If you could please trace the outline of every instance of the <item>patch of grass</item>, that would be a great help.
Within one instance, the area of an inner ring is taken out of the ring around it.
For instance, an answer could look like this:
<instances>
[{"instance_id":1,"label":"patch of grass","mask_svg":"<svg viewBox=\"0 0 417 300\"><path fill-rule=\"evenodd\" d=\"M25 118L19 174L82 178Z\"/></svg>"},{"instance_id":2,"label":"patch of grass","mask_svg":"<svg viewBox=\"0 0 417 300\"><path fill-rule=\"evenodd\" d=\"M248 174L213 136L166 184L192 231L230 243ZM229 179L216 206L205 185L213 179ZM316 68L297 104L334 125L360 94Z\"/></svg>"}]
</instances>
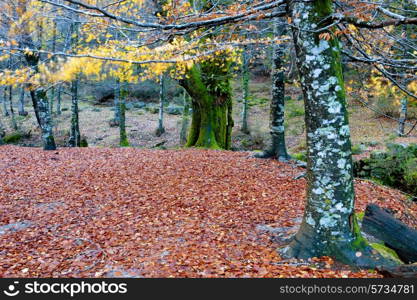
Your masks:
<instances>
[{"instance_id":1,"label":"patch of grass","mask_svg":"<svg viewBox=\"0 0 417 300\"><path fill-rule=\"evenodd\" d=\"M293 118L297 117L304 116L305 112L304 107L302 104L303 103L297 103L293 101L289 101L286 105L286 114L289 118Z\"/></svg>"},{"instance_id":2,"label":"patch of grass","mask_svg":"<svg viewBox=\"0 0 417 300\"><path fill-rule=\"evenodd\" d=\"M259 105L263 105L269 102L270 100L267 98L260 98L250 97L248 105L251 107L254 106Z\"/></svg>"}]
</instances>

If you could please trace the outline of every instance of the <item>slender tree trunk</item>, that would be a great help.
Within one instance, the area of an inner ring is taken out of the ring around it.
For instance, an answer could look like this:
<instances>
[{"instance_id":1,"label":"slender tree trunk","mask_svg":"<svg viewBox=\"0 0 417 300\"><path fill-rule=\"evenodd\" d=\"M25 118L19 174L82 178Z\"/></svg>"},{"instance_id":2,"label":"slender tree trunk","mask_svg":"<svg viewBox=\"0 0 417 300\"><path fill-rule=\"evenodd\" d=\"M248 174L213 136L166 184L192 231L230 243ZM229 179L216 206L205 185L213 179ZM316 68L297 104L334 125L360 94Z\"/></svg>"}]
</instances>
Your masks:
<instances>
[{"instance_id":1,"label":"slender tree trunk","mask_svg":"<svg viewBox=\"0 0 417 300\"><path fill-rule=\"evenodd\" d=\"M165 132L164 123L164 105L166 100L165 85L166 85L165 78L166 74L162 74L160 77L160 88L159 107L158 126L156 132L156 136L160 136Z\"/></svg>"},{"instance_id":2,"label":"slender tree trunk","mask_svg":"<svg viewBox=\"0 0 417 300\"><path fill-rule=\"evenodd\" d=\"M187 141L187 133L189 125L189 117L190 101L189 96L185 89L184 88L183 95L183 111L181 128L180 135L180 143L181 145L185 145Z\"/></svg>"},{"instance_id":3,"label":"slender tree trunk","mask_svg":"<svg viewBox=\"0 0 417 300\"><path fill-rule=\"evenodd\" d=\"M20 92L19 103L18 110L18 114L22 116L27 116L28 114L25 110L25 88L23 87L21 87Z\"/></svg>"},{"instance_id":4,"label":"slender tree trunk","mask_svg":"<svg viewBox=\"0 0 417 300\"><path fill-rule=\"evenodd\" d=\"M2 122L1 121L0 119L0 146L4 144L4 140L3 139L5 135L5 130Z\"/></svg>"},{"instance_id":5,"label":"slender tree trunk","mask_svg":"<svg viewBox=\"0 0 417 300\"><path fill-rule=\"evenodd\" d=\"M120 126L120 105L119 105L121 93L121 88L120 79L118 78L117 77L115 81L114 96L114 118L112 126Z\"/></svg>"},{"instance_id":6,"label":"slender tree trunk","mask_svg":"<svg viewBox=\"0 0 417 300\"><path fill-rule=\"evenodd\" d=\"M285 128L284 124L285 120L285 72L283 66L284 49L282 45L277 45L275 44L273 48L273 59L272 82L272 96L270 106L270 128L271 142L267 149L266 149L261 153L254 154L256 158L275 158L281 161L287 161L291 158L287 151L285 139ZM278 20L276 20L274 26L274 33L278 36L283 34L284 32L278 28Z\"/></svg>"},{"instance_id":7,"label":"slender tree trunk","mask_svg":"<svg viewBox=\"0 0 417 300\"><path fill-rule=\"evenodd\" d=\"M42 128L41 122L39 114L38 100L37 100L35 91L31 90L30 89L30 94L35 115L39 128Z\"/></svg>"},{"instance_id":8,"label":"slender tree trunk","mask_svg":"<svg viewBox=\"0 0 417 300\"><path fill-rule=\"evenodd\" d=\"M59 84L57 91L57 98L56 113L57 115L61 115L62 112L61 107L62 90L62 84Z\"/></svg>"},{"instance_id":9,"label":"slender tree trunk","mask_svg":"<svg viewBox=\"0 0 417 300\"><path fill-rule=\"evenodd\" d=\"M398 134L400 137L405 135L404 129L405 127L405 123L407 116L407 110L408 102L406 98L405 98L401 100L401 107L400 114L399 125Z\"/></svg>"},{"instance_id":10,"label":"slender tree trunk","mask_svg":"<svg viewBox=\"0 0 417 300\"><path fill-rule=\"evenodd\" d=\"M71 93L72 97L71 106L71 125L69 142L68 142L71 147L80 147L81 139L81 137L79 125L79 118L78 97L79 75L76 75L76 78L72 81L71 86Z\"/></svg>"},{"instance_id":11,"label":"slender tree trunk","mask_svg":"<svg viewBox=\"0 0 417 300\"><path fill-rule=\"evenodd\" d=\"M181 85L185 88L192 99L192 120L187 142L186 147L199 147L215 149L230 149L231 145L231 135L233 126L232 109L232 100L230 82L228 74L228 65L226 71L221 70L217 67L212 65L212 62L205 62L199 65L194 65L188 72L188 78L181 81ZM210 90L205 78L219 78L215 81L210 83ZM221 90L212 90L217 87L221 86ZM219 61L224 62L221 58Z\"/></svg>"},{"instance_id":12,"label":"slender tree trunk","mask_svg":"<svg viewBox=\"0 0 417 300\"><path fill-rule=\"evenodd\" d=\"M10 86L8 86L8 95L9 99L10 111L13 116L14 114L13 97L13 88L10 84Z\"/></svg>"},{"instance_id":13,"label":"slender tree trunk","mask_svg":"<svg viewBox=\"0 0 417 300\"><path fill-rule=\"evenodd\" d=\"M388 262L375 253L362 236L354 212L354 196L350 134L346 109L344 83L340 59L339 43L334 34L329 41L319 38L320 29L329 25L331 21L329 17L333 13L331 0L320 0L309 2L304 2L289 0L288 4L289 15L293 21L293 35L297 56L297 61L304 98L306 111L307 143L307 198L304 216L300 229L289 246L282 250L282 254L292 257L305 258L324 256L330 256L344 263L364 267L374 267Z\"/></svg>"},{"instance_id":14,"label":"slender tree trunk","mask_svg":"<svg viewBox=\"0 0 417 300\"><path fill-rule=\"evenodd\" d=\"M8 91L9 101L11 117L11 120L12 126L14 130L18 130L18 126L16 121L15 116L13 104L13 88L11 85L8 87L9 93Z\"/></svg>"},{"instance_id":15,"label":"slender tree trunk","mask_svg":"<svg viewBox=\"0 0 417 300\"><path fill-rule=\"evenodd\" d=\"M128 147L129 145L126 129L126 116L125 118L126 112L126 96L127 92L126 87L126 83L121 83L118 79L118 84L119 86L117 90L118 90L119 94L118 96L119 100L118 105L119 115L119 119L118 121L119 125L120 139L120 143L119 143L121 147Z\"/></svg>"},{"instance_id":16,"label":"slender tree trunk","mask_svg":"<svg viewBox=\"0 0 417 300\"><path fill-rule=\"evenodd\" d=\"M9 116L9 114L7 106L7 87L8 86L4 87L3 94L3 108L4 112L3 112L5 117Z\"/></svg>"},{"instance_id":17,"label":"slender tree trunk","mask_svg":"<svg viewBox=\"0 0 417 300\"><path fill-rule=\"evenodd\" d=\"M55 87L54 85L51 89L49 103L49 109L52 117L53 114L53 112L55 97L56 93L55 92ZM57 24L54 19L52 38L52 51L53 53L56 51L56 47L57 29ZM53 59L55 61L56 61L54 57Z\"/></svg>"},{"instance_id":18,"label":"slender tree trunk","mask_svg":"<svg viewBox=\"0 0 417 300\"><path fill-rule=\"evenodd\" d=\"M243 55L242 78L243 100L242 120L241 131L244 133L248 134L250 133L248 123L248 113L249 91L249 82L250 78L249 67L249 56L248 49L244 49Z\"/></svg>"}]
</instances>

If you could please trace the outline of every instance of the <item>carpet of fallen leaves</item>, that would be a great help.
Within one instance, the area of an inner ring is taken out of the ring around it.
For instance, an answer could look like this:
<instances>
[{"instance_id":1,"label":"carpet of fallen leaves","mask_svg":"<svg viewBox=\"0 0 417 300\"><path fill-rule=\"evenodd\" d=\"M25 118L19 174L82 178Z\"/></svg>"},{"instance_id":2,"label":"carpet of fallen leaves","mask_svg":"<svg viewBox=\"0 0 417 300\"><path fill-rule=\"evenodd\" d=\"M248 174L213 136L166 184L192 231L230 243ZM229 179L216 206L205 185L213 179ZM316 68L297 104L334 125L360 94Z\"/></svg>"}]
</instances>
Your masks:
<instances>
[{"instance_id":1,"label":"carpet of fallen leaves","mask_svg":"<svg viewBox=\"0 0 417 300\"><path fill-rule=\"evenodd\" d=\"M0 148L0 277L375 277L379 275L369 271L352 271L347 267L334 264L330 258L314 259L306 262L282 260L276 252L277 245L272 242L270 233L256 229L260 226L285 227L296 226L300 221L303 211L305 180L293 178L304 170L274 161L248 158L248 153L220 151L188 150L157 150L86 148L78 149L61 149L47 153L39 149L4 146ZM410 215L416 215L417 207L405 204L403 196L399 192L364 181L356 182L358 209L363 210L367 203L373 202L396 211L398 217L411 226L417 227Z\"/></svg>"}]
</instances>

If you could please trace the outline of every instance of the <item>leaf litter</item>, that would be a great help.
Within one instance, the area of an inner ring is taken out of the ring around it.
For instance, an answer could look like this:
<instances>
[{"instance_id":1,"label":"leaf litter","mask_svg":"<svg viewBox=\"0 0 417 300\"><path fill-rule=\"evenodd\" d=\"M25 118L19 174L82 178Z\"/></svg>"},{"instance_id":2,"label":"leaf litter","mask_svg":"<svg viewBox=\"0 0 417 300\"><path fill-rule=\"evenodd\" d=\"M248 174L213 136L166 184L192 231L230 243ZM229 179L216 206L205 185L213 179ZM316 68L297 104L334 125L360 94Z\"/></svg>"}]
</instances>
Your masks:
<instances>
[{"instance_id":1,"label":"leaf litter","mask_svg":"<svg viewBox=\"0 0 417 300\"><path fill-rule=\"evenodd\" d=\"M356 271L336 263L329 257L315 258L308 261L281 259L276 250L279 246L274 238L288 239L295 232L303 214L306 180L293 178L303 170L291 165L275 161L249 158L247 152L215 151L195 149L181 150L149 150L129 148L63 148L56 151L46 152L39 149L4 145L0 151L0 277L376 277L381 276L369 270ZM400 192L365 181L356 181L357 209L361 211L371 202L393 210L398 218L415 228L416 205L408 204Z\"/></svg>"}]
</instances>

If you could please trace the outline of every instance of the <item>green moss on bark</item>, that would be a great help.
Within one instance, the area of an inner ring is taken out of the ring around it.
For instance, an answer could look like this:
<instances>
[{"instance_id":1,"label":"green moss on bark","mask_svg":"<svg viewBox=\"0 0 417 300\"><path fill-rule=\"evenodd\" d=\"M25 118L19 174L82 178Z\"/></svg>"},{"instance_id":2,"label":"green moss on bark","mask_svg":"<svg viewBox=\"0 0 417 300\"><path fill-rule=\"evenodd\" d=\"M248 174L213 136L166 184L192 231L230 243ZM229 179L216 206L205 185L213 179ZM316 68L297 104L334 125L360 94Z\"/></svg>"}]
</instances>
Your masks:
<instances>
[{"instance_id":1,"label":"green moss on bark","mask_svg":"<svg viewBox=\"0 0 417 300\"><path fill-rule=\"evenodd\" d=\"M192 105L193 109L191 126L186 147L199 147L211 149L230 149L231 143L231 128L233 125L231 110L232 110L232 102L230 82L228 75L228 71L218 71L219 67L214 62L206 62L194 66L188 71L187 78L182 81L182 84L192 98Z\"/></svg>"}]
</instances>

